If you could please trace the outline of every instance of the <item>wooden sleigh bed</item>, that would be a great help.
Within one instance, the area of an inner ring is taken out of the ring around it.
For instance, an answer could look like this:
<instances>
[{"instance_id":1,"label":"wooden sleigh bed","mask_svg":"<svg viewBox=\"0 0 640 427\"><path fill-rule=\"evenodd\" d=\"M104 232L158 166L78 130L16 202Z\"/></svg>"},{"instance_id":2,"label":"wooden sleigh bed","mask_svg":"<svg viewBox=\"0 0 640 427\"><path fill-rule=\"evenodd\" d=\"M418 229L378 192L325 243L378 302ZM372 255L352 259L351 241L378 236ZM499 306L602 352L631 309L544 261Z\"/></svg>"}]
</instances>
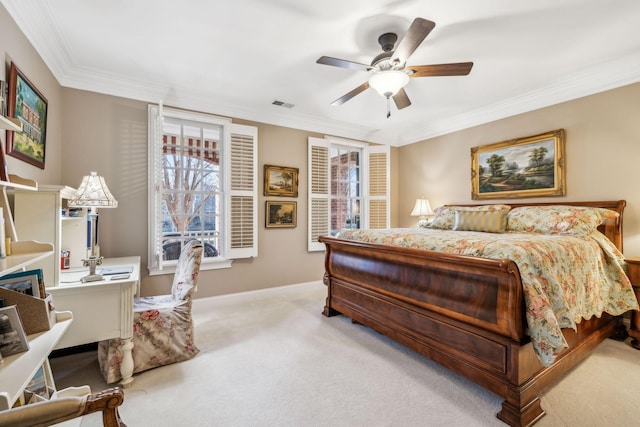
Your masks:
<instances>
[{"instance_id":1,"label":"wooden sleigh bed","mask_svg":"<svg viewBox=\"0 0 640 427\"><path fill-rule=\"evenodd\" d=\"M512 426L534 425L544 414L540 398L542 392L585 358L604 339L624 329L620 317L606 314L579 322L577 332L568 328L562 331L569 346L550 366L544 367L536 355L527 331L522 281L517 265L512 260L498 260L401 247L359 242L323 236L319 240L326 245L325 274L324 280L329 290L323 314L327 316L342 314L395 340L505 398L497 418ZM606 222L597 228L622 251L622 215L626 201L601 202L516 204L510 206L572 205L604 208L618 212L619 218Z\"/></svg>"}]
</instances>

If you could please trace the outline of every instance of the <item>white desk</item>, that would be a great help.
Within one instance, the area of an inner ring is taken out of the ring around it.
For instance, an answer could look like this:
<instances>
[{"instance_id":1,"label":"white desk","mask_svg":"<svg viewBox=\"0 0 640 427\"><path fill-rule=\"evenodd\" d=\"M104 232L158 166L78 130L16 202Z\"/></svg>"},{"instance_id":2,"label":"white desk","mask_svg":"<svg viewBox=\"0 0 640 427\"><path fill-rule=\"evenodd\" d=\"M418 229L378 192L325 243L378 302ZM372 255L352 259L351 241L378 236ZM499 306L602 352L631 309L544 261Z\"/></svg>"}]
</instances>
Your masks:
<instances>
[{"instance_id":1,"label":"white desk","mask_svg":"<svg viewBox=\"0 0 640 427\"><path fill-rule=\"evenodd\" d=\"M86 344L119 337L122 341L123 360L121 366L122 379L121 384L125 387L131 384L133 371L133 360L131 351L133 347L133 303L139 287L140 257L125 257L104 259L102 264L97 269L98 274L102 268L120 266L130 266L134 268L128 279L111 280L105 275L106 280L84 283L79 280L88 273L88 268L77 268L61 271L59 285L52 287L48 287L46 291L53 295L53 302L57 310L72 311L74 322L55 348L59 349Z\"/></svg>"}]
</instances>

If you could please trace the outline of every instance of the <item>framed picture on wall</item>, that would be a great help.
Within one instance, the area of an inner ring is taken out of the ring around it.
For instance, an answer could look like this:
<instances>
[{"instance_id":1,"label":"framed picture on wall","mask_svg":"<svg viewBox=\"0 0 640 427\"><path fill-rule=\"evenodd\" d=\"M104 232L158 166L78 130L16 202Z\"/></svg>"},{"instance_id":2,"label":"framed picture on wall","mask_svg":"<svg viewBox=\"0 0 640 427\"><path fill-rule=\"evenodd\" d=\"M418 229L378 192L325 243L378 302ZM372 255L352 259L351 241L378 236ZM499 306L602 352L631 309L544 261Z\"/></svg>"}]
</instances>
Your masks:
<instances>
[{"instance_id":1,"label":"framed picture on wall","mask_svg":"<svg viewBox=\"0 0 640 427\"><path fill-rule=\"evenodd\" d=\"M555 196L565 196L565 134L564 129L558 129L547 133L471 148L471 158L472 199L479 199L523 198L530 197Z\"/></svg>"},{"instance_id":2,"label":"framed picture on wall","mask_svg":"<svg viewBox=\"0 0 640 427\"><path fill-rule=\"evenodd\" d=\"M8 115L19 120L22 125L22 132L6 131L6 150L7 154L43 169L45 166L47 115L48 104L46 99L15 65L11 63L9 75Z\"/></svg>"},{"instance_id":3,"label":"framed picture on wall","mask_svg":"<svg viewBox=\"0 0 640 427\"><path fill-rule=\"evenodd\" d=\"M297 221L297 202L267 201L266 204L266 212L265 216L266 220L266 228L295 228Z\"/></svg>"},{"instance_id":4,"label":"framed picture on wall","mask_svg":"<svg viewBox=\"0 0 640 427\"><path fill-rule=\"evenodd\" d=\"M298 196L298 181L299 169L291 167L284 167L269 165L264 165L264 196L273 196L296 197Z\"/></svg>"}]
</instances>

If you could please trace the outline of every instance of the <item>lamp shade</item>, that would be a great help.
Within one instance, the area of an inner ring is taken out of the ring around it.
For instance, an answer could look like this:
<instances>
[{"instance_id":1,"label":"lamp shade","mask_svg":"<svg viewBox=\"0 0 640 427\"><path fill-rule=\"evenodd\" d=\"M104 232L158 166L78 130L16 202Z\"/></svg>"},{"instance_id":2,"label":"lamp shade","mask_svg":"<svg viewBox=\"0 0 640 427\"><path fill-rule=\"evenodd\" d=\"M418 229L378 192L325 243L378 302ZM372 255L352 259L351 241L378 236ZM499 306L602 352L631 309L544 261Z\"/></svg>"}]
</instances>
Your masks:
<instances>
[{"instance_id":1,"label":"lamp shade","mask_svg":"<svg viewBox=\"0 0 640 427\"><path fill-rule=\"evenodd\" d=\"M102 176L98 176L96 172L91 172L89 176L84 176L80 185L76 192L68 202L68 207L90 207L111 208L115 208L118 204L116 200L110 192Z\"/></svg>"},{"instance_id":2,"label":"lamp shade","mask_svg":"<svg viewBox=\"0 0 640 427\"><path fill-rule=\"evenodd\" d=\"M420 198L416 200L415 206L412 212L411 211L411 216L428 216L432 214L432 212L429 201L428 200L423 198Z\"/></svg>"},{"instance_id":3,"label":"lamp shade","mask_svg":"<svg viewBox=\"0 0 640 427\"><path fill-rule=\"evenodd\" d=\"M402 88L407 85L409 81L409 77L405 72L397 70L387 70L385 71L379 71L374 73L369 80L369 86L376 90L381 95L388 98L394 95Z\"/></svg>"}]
</instances>

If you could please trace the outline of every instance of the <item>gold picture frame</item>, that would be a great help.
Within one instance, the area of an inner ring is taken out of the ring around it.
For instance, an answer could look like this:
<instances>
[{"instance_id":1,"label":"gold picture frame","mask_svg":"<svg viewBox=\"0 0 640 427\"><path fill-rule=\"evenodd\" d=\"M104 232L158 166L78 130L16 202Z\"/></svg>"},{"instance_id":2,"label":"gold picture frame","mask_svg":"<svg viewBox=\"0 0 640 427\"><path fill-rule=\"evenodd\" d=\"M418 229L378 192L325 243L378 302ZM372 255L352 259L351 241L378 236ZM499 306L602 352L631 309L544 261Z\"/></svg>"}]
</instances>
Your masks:
<instances>
[{"instance_id":1,"label":"gold picture frame","mask_svg":"<svg viewBox=\"0 0 640 427\"><path fill-rule=\"evenodd\" d=\"M266 201L265 224L266 228L295 228L297 224L297 202L291 201Z\"/></svg>"},{"instance_id":2,"label":"gold picture frame","mask_svg":"<svg viewBox=\"0 0 640 427\"><path fill-rule=\"evenodd\" d=\"M9 77L8 116L19 119L23 128L23 132L6 131L6 154L12 156L42 169L45 169L46 140L48 101L38 90L12 62L10 66Z\"/></svg>"},{"instance_id":3,"label":"gold picture frame","mask_svg":"<svg viewBox=\"0 0 640 427\"><path fill-rule=\"evenodd\" d=\"M285 167L270 165L264 165L264 196L298 197L298 183L299 169L292 167Z\"/></svg>"},{"instance_id":4,"label":"gold picture frame","mask_svg":"<svg viewBox=\"0 0 640 427\"><path fill-rule=\"evenodd\" d=\"M537 135L471 148L471 170L472 200L486 199L521 198L551 196L564 196L566 191L565 174L565 129L559 129Z\"/></svg>"}]
</instances>

